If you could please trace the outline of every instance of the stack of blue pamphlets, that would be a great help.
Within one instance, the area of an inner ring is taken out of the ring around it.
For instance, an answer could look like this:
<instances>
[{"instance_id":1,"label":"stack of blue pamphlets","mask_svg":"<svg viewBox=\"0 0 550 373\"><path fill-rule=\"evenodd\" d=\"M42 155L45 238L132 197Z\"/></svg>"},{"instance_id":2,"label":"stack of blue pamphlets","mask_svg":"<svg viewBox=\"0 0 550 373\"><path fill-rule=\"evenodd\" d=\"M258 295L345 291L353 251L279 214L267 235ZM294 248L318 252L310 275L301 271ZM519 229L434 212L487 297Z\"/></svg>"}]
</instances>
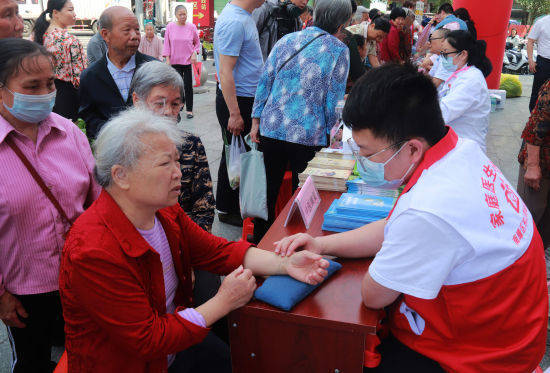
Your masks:
<instances>
[{"instance_id":1,"label":"stack of blue pamphlets","mask_svg":"<svg viewBox=\"0 0 550 373\"><path fill-rule=\"evenodd\" d=\"M353 175L346 183L348 193L365 194L365 195L385 197L390 197L397 198L402 188L396 189L383 189L369 186L364 180L358 177L353 179Z\"/></svg>"},{"instance_id":2,"label":"stack of blue pamphlets","mask_svg":"<svg viewBox=\"0 0 550 373\"><path fill-rule=\"evenodd\" d=\"M387 217L395 202L395 198L391 197L384 197L351 193L344 193L341 197L333 202L328 210L324 215L324 221L322 229L327 231L342 232L355 229L367 224Z\"/></svg>"}]
</instances>

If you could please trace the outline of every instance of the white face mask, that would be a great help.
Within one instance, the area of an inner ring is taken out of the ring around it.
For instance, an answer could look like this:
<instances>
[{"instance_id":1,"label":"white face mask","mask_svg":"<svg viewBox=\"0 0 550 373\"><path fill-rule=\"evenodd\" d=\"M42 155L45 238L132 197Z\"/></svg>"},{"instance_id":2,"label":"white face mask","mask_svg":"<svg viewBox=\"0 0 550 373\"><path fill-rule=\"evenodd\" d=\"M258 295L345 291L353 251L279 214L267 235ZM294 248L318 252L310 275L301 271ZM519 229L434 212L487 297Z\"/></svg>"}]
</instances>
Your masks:
<instances>
[{"instance_id":1,"label":"white face mask","mask_svg":"<svg viewBox=\"0 0 550 373\"><path fill-rule=\"evenodd\" d=\"M396 189L402 185L406 177L414 166L412 163L410 166L401 178L389 181L385 179L385 165L395 158L400 151L404 148L407 143L406 141L395 154L390 157L386 162L380 163L374 162L368 159L388 149L386 148L368 157L360 156L356 149L356 145L354 145L348 140L349 143L357 160L357 169L362 179L370 186L383 189Z\"/></svg>"}]
</instances>

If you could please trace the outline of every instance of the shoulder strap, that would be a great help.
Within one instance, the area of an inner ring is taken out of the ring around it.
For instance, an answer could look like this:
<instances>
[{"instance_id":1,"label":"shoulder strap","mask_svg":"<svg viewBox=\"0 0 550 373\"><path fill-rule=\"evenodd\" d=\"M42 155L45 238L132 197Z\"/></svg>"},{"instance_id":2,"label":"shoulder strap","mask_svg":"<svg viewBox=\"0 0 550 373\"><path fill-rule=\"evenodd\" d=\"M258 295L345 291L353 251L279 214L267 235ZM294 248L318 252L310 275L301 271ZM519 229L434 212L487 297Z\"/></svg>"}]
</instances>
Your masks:
<instances>
[{"instance_id":1,"label":"shoulder strap","mask_svg":"<svg viewBox=\"0 0 550 373\"><path fill-rule=\"evenodd\" d=\"M327 33L320 33L320 34L316 36L313 38L298 50L291 56L281 65L277 71L277 75L283 67L295 57L315 40L322 36L327 35Z\"/></svg>"},{"instance_id":2,"label":"shoulder strap","mask_svg":"<svg viewBox=\"0 0 550 373\"><path fill-rule=\"evenodd\" d=\"M46 196L54 206L64 220L70 225L73 225L66 214L58 201L46 185L44 181L30 162L16 144L12 141L11 137L7 137L5 140L8 145L15 153L19 158L31 175L38 185L42 190Z\"/></svg>"}]
</instances>

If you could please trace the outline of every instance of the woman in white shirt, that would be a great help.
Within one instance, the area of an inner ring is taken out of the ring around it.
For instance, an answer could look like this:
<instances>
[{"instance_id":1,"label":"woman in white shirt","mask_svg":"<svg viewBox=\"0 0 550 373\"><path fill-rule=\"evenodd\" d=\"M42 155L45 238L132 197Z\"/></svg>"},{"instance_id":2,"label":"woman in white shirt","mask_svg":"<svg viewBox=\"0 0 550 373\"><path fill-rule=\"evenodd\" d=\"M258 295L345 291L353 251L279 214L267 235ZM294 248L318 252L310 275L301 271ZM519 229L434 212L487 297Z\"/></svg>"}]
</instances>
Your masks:
<instances>
[{"instance_id":1,"label":"woman in white shirt","mask_svg":"<svg viewBox=\"0 0 550 373\"><path fill-rule=\"evenodd\" d=\"M486 42L482 40L475 40L468 31L457 30L449 33L443 43L441 54L441 66L453 74L439 87L440 107L446 124L452 127L459 136L473 140L479 144L483 151L485 151L485 140L489 122L489 115L491 105L485 78L492 70L492 64L486 56Z\"/></svg>"}]
</instances>

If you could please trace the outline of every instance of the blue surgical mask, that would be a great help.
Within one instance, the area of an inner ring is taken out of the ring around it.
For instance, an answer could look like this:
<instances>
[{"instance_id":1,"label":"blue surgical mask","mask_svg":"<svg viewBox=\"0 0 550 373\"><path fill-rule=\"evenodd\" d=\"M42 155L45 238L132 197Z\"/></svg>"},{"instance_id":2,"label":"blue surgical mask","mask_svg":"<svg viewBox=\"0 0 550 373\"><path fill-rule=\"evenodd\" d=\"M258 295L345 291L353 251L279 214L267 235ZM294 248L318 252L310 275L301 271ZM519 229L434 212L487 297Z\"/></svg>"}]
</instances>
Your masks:
<instances>
[{"instance_id":1,"label":"blue surgical mask","mask_svg":"<svg viewBox=\"0 0 550 373\"><path fill-rule=\"evenodd\" d=\"M455 72L457 69L457 64L456 66L453 62L453 57L451 56L445 56L447 57L442 57L442 64L443 68L449 72Z\"/></svg>"},{"instance_id":2,"label":"blue surgical mask","mask_svg":"<svg viewBox=\"0 0 550 373\"><path fill-rule=\"evenodd\" d=\"M396 189L402 185L406 176L410 172L414 165L413 163L400 179L393 180L389 181L385 179L385 165L387 164L405 147L406 143L405 142L393 156L383 163L377 163L370 160L366 157L356 155L358 161L357 164L357 168L360 175L367 185L378 188L385 189Z\"/></svg>"},{"instance_id":3,"label":"blue surgical mask","mask_svg":"<svg viewBox=\"0 0 550 373\"><path fill-rule=\"evenodd\" d=\"M56 94L56 90L48 94L40 95L30 95L13 92L7 88L6 88L13 96L13 104L11 108L7 106L4 101L4 106L16 119L29 123L37 123L42 121L48 117L51 113L55 104Z\"/></svg>"}]
</instances>

